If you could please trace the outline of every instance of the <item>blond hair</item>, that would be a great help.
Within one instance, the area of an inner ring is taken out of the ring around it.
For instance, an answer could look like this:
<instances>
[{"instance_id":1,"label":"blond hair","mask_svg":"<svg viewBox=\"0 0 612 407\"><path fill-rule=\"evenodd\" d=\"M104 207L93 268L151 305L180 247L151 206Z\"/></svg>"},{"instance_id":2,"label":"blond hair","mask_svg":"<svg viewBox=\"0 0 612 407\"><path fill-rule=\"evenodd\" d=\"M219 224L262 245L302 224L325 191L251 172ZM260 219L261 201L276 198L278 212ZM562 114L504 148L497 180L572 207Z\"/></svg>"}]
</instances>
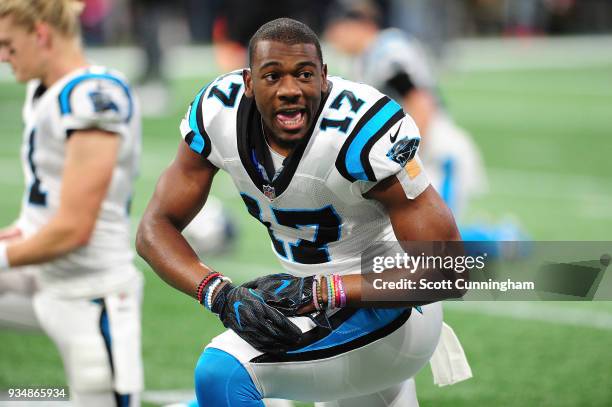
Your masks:
<instances>
[{"instance_id":1,"label":"blond hair","mask_svg":"<svg viewBox=\"0 0 612 407\"><path fill-rule=\"evenodd\" d=\"M37 22L44 22L52 26L62 34L66 36L72 37L80 35L80 26L79 17L85 5L82 1L78 0L0 0L0 17L11 16L15 24L23 27L29 31L33 30Z\"/></svg>"}]
</instances>

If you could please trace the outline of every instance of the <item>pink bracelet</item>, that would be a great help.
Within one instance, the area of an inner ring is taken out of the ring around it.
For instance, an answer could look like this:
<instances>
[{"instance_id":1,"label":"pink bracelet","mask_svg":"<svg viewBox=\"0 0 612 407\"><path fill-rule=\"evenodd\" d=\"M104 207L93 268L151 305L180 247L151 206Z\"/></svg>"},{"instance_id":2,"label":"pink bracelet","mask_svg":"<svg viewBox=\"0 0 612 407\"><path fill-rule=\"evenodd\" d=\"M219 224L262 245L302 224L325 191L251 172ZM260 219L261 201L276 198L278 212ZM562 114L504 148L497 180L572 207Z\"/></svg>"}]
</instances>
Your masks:
<instances>
[{"instance_id":1,"label":"pink bracelet","mask_svg":"<svg viewBox=\"0 0 612 407\"><path fill-rule=\"evenodd\" d=\"M341 276L338 275L337 278L338 288L340 295L340 303L339 307L345 307L347 299L345 290L343 282Z\"/></svg>"},{"instance_id":2,"label":"pink bracelet","mask_svg":"<svg viewBox=\"0 0 612 407\"><path fill-rule=\"evenodd\" d=\"M332 275L333 290L334 296L334 301L335 307L338 307L340 302L339 299L339 291L337 283L337 275Z\"/></svg>"},{"instance_id":3,"label":"pink bracelet","mask_svg":"<svg viewBox=\"0 0 612 407\"><path fill-rule=\"evenodd\" d=\"M313 304L316 310L319 311L321 310L318 302L317 295L317 287L318 283L317 278L313 278L312 292L313 296Z\"/></svg>"}]
</instances>

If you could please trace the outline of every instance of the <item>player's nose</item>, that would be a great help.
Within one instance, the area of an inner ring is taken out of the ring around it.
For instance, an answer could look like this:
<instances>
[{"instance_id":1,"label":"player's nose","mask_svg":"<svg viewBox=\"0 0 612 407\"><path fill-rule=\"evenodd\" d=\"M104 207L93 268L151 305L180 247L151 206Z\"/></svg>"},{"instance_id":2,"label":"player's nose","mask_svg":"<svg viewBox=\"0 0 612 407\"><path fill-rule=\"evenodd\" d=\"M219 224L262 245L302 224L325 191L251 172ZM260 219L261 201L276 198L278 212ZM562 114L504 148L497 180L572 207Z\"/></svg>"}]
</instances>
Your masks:
<instances>
[{"instance_id":1,"label":"player's nose","mask_svg":"<svg viewBox=\"0 0 612 407\"><path fill-rule=\"evenodd\" d=\"M280 81L279 85L277 89L277 96L282 99L293 99L301 97L302 92L297 82L297 79L290 75L285 75Z\"/></svg>"}]
</instances>

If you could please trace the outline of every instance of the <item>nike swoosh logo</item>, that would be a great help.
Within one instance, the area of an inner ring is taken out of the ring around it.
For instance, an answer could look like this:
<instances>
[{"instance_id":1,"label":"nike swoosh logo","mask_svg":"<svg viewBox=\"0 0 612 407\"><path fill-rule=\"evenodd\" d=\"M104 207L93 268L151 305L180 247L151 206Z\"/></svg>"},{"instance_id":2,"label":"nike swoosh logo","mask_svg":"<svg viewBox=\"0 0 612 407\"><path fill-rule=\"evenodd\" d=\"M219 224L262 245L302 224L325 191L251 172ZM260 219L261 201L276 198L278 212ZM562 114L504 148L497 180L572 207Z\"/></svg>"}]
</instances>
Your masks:
<instances>
[{"instance_id":1,"label":"nike swoosh logo","mask_svg":"<svg viewBox=\"0 0 612 407\"><path fill-rule=\"evenodd\" d=\"M234 309L237 321L240 328L242 329L240 318L239 309L240 305L242 305L242 303L241 301L238 301L234 302Z\"/></svg>"},{"instance_id":2,"label":"nike swoosh logo","mask_svg":"<svg viewBox=\"0 0 612 407\"><path fill-rule=\"evenodd\" d=\"M400 130L403 123L400 123L400 125L394 135L390 137L390 139L391 143L395 143L396 140L398 136Z\"/></svg>"},{"instance_id":3,"label":"nike swoosh logo","mask_svg":"<svg viewBox=\"0 0 612 407\"><path fill-rule=\"evenodd\" d=\"M279 294L282 291L290 284L290 280L282 280L282 283L274 292L275 295Z\"/></svg>"},{"instance_id":4,"label":"nike swoosh logo","mask_svg":"<svg viewBox=\"0 0 612 407\"><path fill-rule=\"evenodd\" d=\"M254 297L258 298L260 302L265 303L265 300L256 292L253 289L249 288L248 290Z\"/></svg>"}]
</instances>

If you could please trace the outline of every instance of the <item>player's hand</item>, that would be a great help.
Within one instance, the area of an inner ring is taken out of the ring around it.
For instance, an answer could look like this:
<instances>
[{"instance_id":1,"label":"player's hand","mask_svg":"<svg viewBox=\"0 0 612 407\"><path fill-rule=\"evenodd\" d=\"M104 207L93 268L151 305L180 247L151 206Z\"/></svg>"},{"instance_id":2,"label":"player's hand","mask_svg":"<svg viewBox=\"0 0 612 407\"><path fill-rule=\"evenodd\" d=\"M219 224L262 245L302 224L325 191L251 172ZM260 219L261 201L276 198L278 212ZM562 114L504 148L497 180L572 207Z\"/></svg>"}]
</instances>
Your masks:
<instances>
[{"instance_id":1,"label":"player's hand","mask_svg":"<svg viewBox=\"0 0 612 407\"><path fill-rule=\"evenodd\" d=\"M314 310L313 301L313 276L302 278L285 273L281 273L260 277L244 284L243 287L254 289L261 292L267 304L279 310L285 315L290 316L301 315Z\"/></svg>"},{"instance_id":2,"label":"player's hand","mask_svg":"<svg viewBox=\"0 0 612 407\"><path fill-rule=\"evenodd\" d=\"M251 345L262 352L281 353L297 345L302 333L300 329L278 310L268 305L264 301L261 293L254 289L241 286L236 287L229 283L223 286L216 292L212 302L211 310L218 315L225 327L231 329Z\"/></svg>"}]
</instances>

